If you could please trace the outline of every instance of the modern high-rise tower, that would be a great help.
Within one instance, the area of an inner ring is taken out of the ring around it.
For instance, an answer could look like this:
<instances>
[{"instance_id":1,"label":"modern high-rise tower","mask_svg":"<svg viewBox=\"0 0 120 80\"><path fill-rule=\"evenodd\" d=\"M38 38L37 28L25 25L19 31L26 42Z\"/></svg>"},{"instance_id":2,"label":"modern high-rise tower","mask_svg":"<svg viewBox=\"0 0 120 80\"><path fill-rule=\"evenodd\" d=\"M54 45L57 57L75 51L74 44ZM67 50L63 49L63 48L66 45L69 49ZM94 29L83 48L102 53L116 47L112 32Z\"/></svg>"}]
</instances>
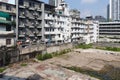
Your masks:
<instances>
[{"instance_id":1,"label":"modern high-rise tower","mask_svg":"<svg viewBox=\"0 0 120 80\"><path fill-rule=\"evenodd\" d=\"M65 0L49 0L49 4L57 7L58 5L59 7L59 4L63 1Z\"/></svg>"},{"instance_id":2,"label":"modern high-rise tower","mask_svg":"<svg viewBox=\"0 0 120 80\"><path fill-rule=\"evenodd\" d=\"M117 21L115 20L119 21L120 19L120 0L110 0L110 19L114 21Z\"/></svg>"}]
</instances>

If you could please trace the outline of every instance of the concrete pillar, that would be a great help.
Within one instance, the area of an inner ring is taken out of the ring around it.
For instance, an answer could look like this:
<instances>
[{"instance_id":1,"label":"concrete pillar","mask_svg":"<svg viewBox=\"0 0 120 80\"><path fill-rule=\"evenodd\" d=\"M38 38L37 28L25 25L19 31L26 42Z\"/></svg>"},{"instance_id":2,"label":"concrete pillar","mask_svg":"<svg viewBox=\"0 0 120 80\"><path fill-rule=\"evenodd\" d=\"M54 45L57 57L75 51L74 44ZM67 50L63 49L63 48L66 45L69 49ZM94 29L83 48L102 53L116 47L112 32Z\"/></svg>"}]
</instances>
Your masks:
<instances>
[{"instance_id":1,"label":"concrete pillar","mask_svg":"<svg viewBox=\"0 0 120 80\"><path fill-rule=\"evenodd\" d=\"M18 13L19 9L18 10L19 6L19 3L18 5L19 0L16 0L15 5L16 3L16 41L18 41L18 31L19 21L18 17L19 15L19 11Z\"/></svg>"},{"instance_id":2,"label":"concrete pillar","mask_svg":"<svg viewBox=\"0 0 120 80\"><path fill-rule=\"evenodd\" d=\"M42 41L45 41L45 35L44 37L45 29L44 31L45 22L44 17L45 19L45 13L44 9L45 11L45 6L43 2L41 7L42 9Z\"/></svg>"}]
</instances>

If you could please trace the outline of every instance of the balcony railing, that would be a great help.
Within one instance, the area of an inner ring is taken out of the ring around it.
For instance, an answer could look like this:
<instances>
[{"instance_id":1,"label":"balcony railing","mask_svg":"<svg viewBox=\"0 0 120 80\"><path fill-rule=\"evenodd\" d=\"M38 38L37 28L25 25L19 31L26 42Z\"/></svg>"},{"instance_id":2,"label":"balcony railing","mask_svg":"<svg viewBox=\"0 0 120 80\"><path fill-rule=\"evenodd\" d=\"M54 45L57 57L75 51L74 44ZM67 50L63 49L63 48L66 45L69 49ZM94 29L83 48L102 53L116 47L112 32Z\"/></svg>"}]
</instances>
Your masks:
<instances>
[{"instance_id":1,"label":"balcony railing","mask_svg":"<svg viewBox=\"0 0 120 80\"><path fill-rule=\"evenodd\" d=\"M42 25L38 25L37 28L42 28Z\"/></svg>"},{"instance_id":2,"label":"balcony railing","mask_svg":"<svg viewBox=\"0 0 120 80\"><path fill-rule=\"evenodd\" d=\"M29 7L29 10L35 10L35 7Z\"/></svg>"},{"instance_id":3,"label":"balcony railing","mask_svg":"<svg viewBox=\"0 0 120 80\"><path fill-rule=\"evenodd\" d=\"M0 23L3 24L12 24L12 22L10 21L4 20L0 20Z\"/></svg>"},{"instance_id":4,"label":"balcony railing","mask_svg":"<svg viewBox=\"0 0 120 80\"><path fill-rule=\"evenodd\" d=\"M37 11L41 12L42 11L41 8L38 8Z\"/></svg>"},{"instance_id":5,"label":"balcony railing","mask_svg":"<svg viewBox=\"0 0 120 80\"><path fill-rule=\"evenodd\" d=\"M30 28L35 28L35 27L31 25L31 26L28 27Z\"/></svg>"},{"instance_id":6,"label":"balcony railing","mask_svg":"<svg viewBox=\"0 0 120 80\"><path fill-rule=\"evenodd\" d=\"M19 18L25 18L25 16L23 15L19 15Z\"/></svg>"},{"instance_id":7,"label":"balcony railing","mask_svg":"<svg viewBox=\"0 0 120 80\"><path fill-rule=\"evenodd\" d=\"M36 35L38 36L42 36L42 33L40 32Z\"/></svg>"},{"instance_id":8,"label":"balcony railing","mask_svg":"<svg viewBox=\"0 0 120 80\"><path fill-rule=\"evenodd\" d=\"M21 5L19 5L19 8L25 8L25 6Z\"/></svg>"},{"instance_id":9,"label":"balcony railing","mask_svg":"<svg viewBox=\"0 0 120 80\"><path fill-rule=\"evenodd\" d=\"M37 20L42 20L42 17L38 17Z\"/></svg>"},{"instance_id":10,"label":"balcony railing","mask_svg":"<svg viewBox=\"0 0 120 80\"><path fill-rule=\"evenodd\" d=\"M0 31L0 35L5 35L14 34L14 31Z\"/></svg>"},{"instance_id":11,"label":"balcony railing","mask_svg":"<svg viewBox=\"0 0 120 80\"><path fill-rule=\"evenodd\" d=\"M19 27L24 28L25 26L26 25L20 24Z\"/></svg>"}]
</instances>

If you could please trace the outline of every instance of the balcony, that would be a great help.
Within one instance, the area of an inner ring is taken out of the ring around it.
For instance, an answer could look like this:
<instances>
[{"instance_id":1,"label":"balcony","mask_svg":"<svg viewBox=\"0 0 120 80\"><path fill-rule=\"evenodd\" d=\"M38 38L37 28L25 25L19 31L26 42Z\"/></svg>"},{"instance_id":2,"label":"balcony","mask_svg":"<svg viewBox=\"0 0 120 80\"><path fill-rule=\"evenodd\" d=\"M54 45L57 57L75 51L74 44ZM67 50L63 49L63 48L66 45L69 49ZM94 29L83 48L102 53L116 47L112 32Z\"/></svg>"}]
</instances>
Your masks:
<instances>
[{"instance_id":1,"label":"balcony","mask_svg":"<svg viewBox=\"0 0 120 80\"><path fill-rule=\"evenodd\" d=\"M73 39L78 38L80 38L80 36L78 35L73 35L72 37Z\"/></svg>"},{"instance_id":2,"label":"balcony","mask_svg":"<svg viewBox=\"0 0 120 80\"><path fill-rule=\"evenodd\" d=\"M25 6L21 5L19 5L19 8L23 8L24 10Z\"/></svg>"},{"instance_id":3,"label":"balcony","mask_svg":"<svg viewBox=\"0 0 120 80\"><path fill-rule=\"evenodd\" d=\"M34 35L32 31L28 30L27 30L26 34L30 37L34 37Z\"/></svg>"},{"instance_id":4,"label":"balcony","mask_svg":"<svg viewBox=\"0 0 120 80\"><path fill-rule=\"evenodd\" d=\"M80 21L74 20L73 19L72 23L82 23Z\"/></svg>"},{"instance_id":5,"label":"balcony","mask_svg":"<svg viewBox=\"0 0 120 80\"><path fill-rule=\"evenodd\" d=\"M40 25L38 25L37 28L42 28L42 26Z\"/></svg>"},{"instance_id":6,"label":"balcony","mask_svg":"<svg viewBox=\"0 0 120 80\"><path fill-rule=\"evenodd\" d=\"M39 15L37 13L33 13L34 17L35 16Z\"/></svg>"},{"instance_id":7,"label":"balcony","mask_svg":"<svg viewBox=\"0 0 120 80\"><path fill-rule=\"evenodd\" d=\"M36 18L29 16L29 19L33 19L32 20Z\"/></svg>"},{"instance_id":8,"label":"balcony","mask_svg":"<svg viewBox=\"0 0 120 80\"><path fill-rule=\"evenodd\" d=\"M35 8L33 7L29 7L29 10L35 10Z\"/></svg>"},{"instance_id":9,"label":"balcony","mask_svg":"<svg viewBox=\"0 0 120 80\"><path fill-rule=\"evenodd\" d=\"M28 27L30 28L35 28L35 27L31 25L31 26Z\"/></svg>"},{"instance_id":10,"label":"balcony","mask_svg":"<svg viewBox=\"0 0 120 80\"><path fill-rule=\"evenodd\" d=\"M13 23L11 21L1 20L0 19L0 23L3 24L9 24L9 25Z\"/></svg>"},{"instance_id":11,"label":"balcony","mask_svg":"<svg viewBox=\"0 0 120 80\"><path fill-rule=\"evenodd\" d=\"M50 27L50 25L46 24L45 23L45 27Z\"/></svg>"},{"instance_id":12,"label":"balcony","mask_svg":"<svg viewBox=\"0 0 120 80\"><path fill-rule=\"evenodd\" d=\"M54 21L54 16L53 18L50 14L49 18L46 14L45 16L45 20Z\"/></svg>"},{"instance_id":13,"label":"balcony","mask_svg":"<svg viewBox=\"0 0 120 80\"><path fill-rule=\"evenodd\" d=\"M50 39L53 41L56 41L56 39L54 38Z\"/></svg>"},{"instance_id":14,"label":"balcony","mask_svg":"<svg viewBox=\"0 0 120 80\"><path fill-rule=\"evenodd\" d=\"M38 7L37 11L41 12L43 11L39 8Z\"/></svg>"},{"instance_id":15,"label":"balcony","mask_svg":"<svg viewBox=\"0 0 120 80\"><path fill-rule=\"evenodd\" d=\"M42 36L42 33L40 32L36 35L38 36Z\"/></svg>"},{"instance_id":16,"label":"balcony","mask_svg":"<svg viewBox=\"0 0 120 80\"><path fill-rule=\"evenodd\" d=\"M13 35L14 33L14 31L0 31L0 35Z\"/></svg>"},{"instance_id":17,"label":"balcony","mask_svg":"<svg viewBox=\"0 0 120 80\"><path fill-rule=\"evenodd\" d=\"M54 32L50 31L52 32L47 31L49 32L45 31L45 35L53 34L57 34L53 31Z\"/></svg>"},{"instance_id":18,"label":"balcony","mask_svg":"<svg viewBox=\"0 0 120 80\"><path fill-rule=\"evenodd\" d=\"M29 37L35 37L35 35L33 34L29 34Z\"/></svg>"},{"instance_id":19,"label":"balcony","mask_svg":"<svg viewBox=\"0 0 120 80\"><path fill-rule=\"evenodd\" d=\"M79 30L74 30L70 33L79 33L81 31Z\"/></svg>"},{"instance_id":20,"label":"balcony","mask_svg":"<svg viewBox=\"0 0 120 80\"><path fill-rule=\"evenodd\" d=\"M29 5L24 5L25 8L29 8Z\"/></svg>"},{"instance_id":21,"label":"balcony","mask_svg":"<svg viewBox=\"0 0 120 80\"><path fill-rule=\"evenodd\" d=\"M49 42L50 39L47 39L46 37L45 42Z\"/></svg>"},{"instance_id":22,"label":"balcony","mask_svg":"<svg viewBox=\"0 0 120 80\"><path fill-rule=\"evenodd\" d=\"M25 16L23 15L19 15L19 18L25 18Z\"/></svg>"},{"instance_id":23,"label":"balcony","mask_svg":"<svg viewBox=\"0 0 120 80\"><path fill-rule=\"evenodd\" d=\"M25 37L25 33L21 32L20 31L19 37Z\"/></svg>"},{"instance_id":24,"label":"balcony","mask_svg":"<svg viewBox=\"0 0 120 80\"><path fill-rule=\"evenodd\" d=\"M25 28L25 25L21 24L18 26L21 28Z\"/></svg>"},{"instance_id":25,"label":"balcony","mask_svg":"<svg viewBox=\"0 0 120 80\"><path fill-rule=\"evenodd\" d=\"M37 20L42 20L42 17L38 17Z\"/></svg>"}]
</instances>

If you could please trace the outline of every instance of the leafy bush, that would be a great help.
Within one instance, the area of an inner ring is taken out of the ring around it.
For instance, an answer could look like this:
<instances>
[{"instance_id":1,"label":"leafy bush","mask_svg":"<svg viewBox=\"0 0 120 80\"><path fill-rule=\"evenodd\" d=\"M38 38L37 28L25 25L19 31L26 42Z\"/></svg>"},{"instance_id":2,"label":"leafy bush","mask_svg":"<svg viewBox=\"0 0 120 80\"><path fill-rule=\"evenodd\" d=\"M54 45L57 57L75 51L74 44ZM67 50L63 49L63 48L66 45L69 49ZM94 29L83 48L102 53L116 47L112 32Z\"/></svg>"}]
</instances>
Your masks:
<instances>
[{"instance_id":1,"label":"leafy bush","mask_svg":"<svg viewBox=\"0 0 120 80\"><path fill-rule=\"evenodd\" d=\"M49 59L52 58L52 54L49 54L47 53L43 55L43 60Z\"/></svg>"},{"instance_id":2,"label":"leafy bush","mask_svg":"<svg viewBox=\"0 0 120 80\"><path fill-rule=\"evenodd\" d=\"M5 71L5 68L0 68L0 73L1 73Z\"/></svg>"},{"instance_id":3,"label":"leafy bush","mask_svg":"<svg viewBox=\"0 0 120 80\"><path fill-rule=\"evenodd\" d=\"M116 51L120 51L120 48L114 47L105 47L105 50Z\"/></svg>"},{"instance_id":4,"label":"leafy bush","mask_svg":"<svg viewBox=\"0 0 120 80\"><path fill-rule=\"evenodd\" d=\"M21 66L23 66L23 67L28 65L26 63L22 63Z\"/></svg>"},{"instance_id":5,"label":"leafy bush","mask_svg":"<svg viewBox=\"0 0 120 80\"><path fill-rule=\"evenodd\" d=\"M118 51L119 53L120 49L120 48L114 47L96 47L96 49L106 50L113 51Z\"/></svg>"},{"instance_id":6,"label":"leafy bush","mask_svg":"<svg viewBox=\"0 0 120 80\"><path fill-rule=\"evenodd\" d=\"M38 60L44 60L52 58L58 56L65 54L72 51L70 50L72 49L66 49L64 50L63 50L59 52L58 51L51 53L41 54L36 57Z\"/></svg>"},{"instance_id":7,"label":"leafy bush","mask_svg":"<svg viewBox=\"0 0 120 80\"><path fill-rule=\"evenodd\" d=\"M37 56L37 59L40 60L44 60L52 58L52 54L45 53L47 54L41 54Z\"/></svg>"},{"instance_id":8,"label":"leafy bush","mask_svg":"<svg viewBox=\"0 0 120 80\"><path fill-rule=\"evenodd\" d=\"M76 48L80 48L85 49L92 48L92 44L78 44L80 45L76 46Z\"/></svg>"}]
</instances>

